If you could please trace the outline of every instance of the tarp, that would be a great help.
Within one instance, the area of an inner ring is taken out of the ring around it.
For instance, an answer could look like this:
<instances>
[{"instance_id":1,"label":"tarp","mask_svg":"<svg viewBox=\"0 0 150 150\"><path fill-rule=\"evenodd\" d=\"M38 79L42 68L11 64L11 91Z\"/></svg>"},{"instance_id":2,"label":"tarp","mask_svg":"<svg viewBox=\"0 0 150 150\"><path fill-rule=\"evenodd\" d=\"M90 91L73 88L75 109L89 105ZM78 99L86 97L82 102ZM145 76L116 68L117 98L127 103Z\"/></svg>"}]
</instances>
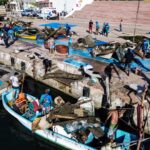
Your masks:
<instances>
[{"instance_id":1,"label":"tarp","mask_svg":"<svg viewBox=\"0 0 150 150\"><path fill-rule=\"evenodd\" d=\"M80 66L87 66L88 64L88 63L75 60L71 58L66 58L68 59L64 60L64 62L72 65L78 68L80 68Z\"/></svg>"},{"instance_id":2,"label":"tarp","mask_svg":"<svg viewBox=\"0 0 150 150\"><path fill-rule=\"evenodd\" d=\"M43 24L39 25L41 26L55 28L59 28L63 26L64 27L65 27L67 23L62 23L52 22L54 23ZM67 24L71 27L75 27L77 25L71 24Z\"/></svg>"}]
</instances>

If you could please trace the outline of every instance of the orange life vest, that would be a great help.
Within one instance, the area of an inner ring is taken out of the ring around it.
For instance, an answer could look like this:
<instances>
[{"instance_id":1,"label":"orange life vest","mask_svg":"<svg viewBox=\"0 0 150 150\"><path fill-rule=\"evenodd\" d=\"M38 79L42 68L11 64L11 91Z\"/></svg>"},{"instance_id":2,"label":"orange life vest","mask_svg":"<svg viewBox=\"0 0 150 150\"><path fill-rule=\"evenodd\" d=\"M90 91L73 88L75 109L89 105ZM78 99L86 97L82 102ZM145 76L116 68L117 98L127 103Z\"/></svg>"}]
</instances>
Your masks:
<instances>
[{"instance_id":1,"label":"orange life vest","mask_svg":"<svg viewBox=\"0 0 150 150\"><path fill-rule=\"evenodd\" d=\"M20 94L19 92L19 96L18 99L16 99L15 103L17 107L21 107L22 105L26 104L26 99L25 94L21 92Z\"/></svg>"}]
</instances>

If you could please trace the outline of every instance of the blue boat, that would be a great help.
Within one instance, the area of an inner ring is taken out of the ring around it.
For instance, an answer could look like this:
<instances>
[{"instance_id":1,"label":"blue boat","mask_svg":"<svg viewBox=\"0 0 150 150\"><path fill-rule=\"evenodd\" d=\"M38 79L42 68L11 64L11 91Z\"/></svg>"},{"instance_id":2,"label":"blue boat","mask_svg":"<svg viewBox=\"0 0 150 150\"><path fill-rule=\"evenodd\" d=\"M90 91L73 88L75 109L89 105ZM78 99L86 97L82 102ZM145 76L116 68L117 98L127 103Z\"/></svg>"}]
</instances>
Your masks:
<instances>
[{"instance_id":1,"label":"blue boat","mask_svg":"<svg viewBox=\"0 0 150 150\"><path fill-rule=\"evenodd\" d=\"M95 150L98 148L94 148L87 145L85 144L89 144L94 138L93 134L91 132L89 135L87 140L83 143L78 142L76 139L72 138L72 135L65 133L64 135L64 132L66 131L61 128L61 132L63 131L63 134L60 134L60 132L57 132L57 130L53 131L55 130L45 129L46 130L37 129L35 132L35 134L47 143L48 142L54 143L54 144L67 149L78 150ZM13 89L9 89L11 90L5 91L2 95L2 102L4 107L7 112L32 133L32 123L34 119L35 121L36 116L33 117L29 119L25 118L25 114L22 115L16 112L9 104L10 100L11 102L13 98ZM135 135L125 132L121 130L116 130L116 136L115 141L118 143L122 143L120 147L124 150L128 150L130 145L130 142L137 139L137 138ZM26 98L29 100L30 99L35 100L36 98L28 94L26 94ZM101 128L105 131L107 131L108 130L104 127ZM116 150L116 148L112 148L112 150Z\"/></svg>"}]
</instances>

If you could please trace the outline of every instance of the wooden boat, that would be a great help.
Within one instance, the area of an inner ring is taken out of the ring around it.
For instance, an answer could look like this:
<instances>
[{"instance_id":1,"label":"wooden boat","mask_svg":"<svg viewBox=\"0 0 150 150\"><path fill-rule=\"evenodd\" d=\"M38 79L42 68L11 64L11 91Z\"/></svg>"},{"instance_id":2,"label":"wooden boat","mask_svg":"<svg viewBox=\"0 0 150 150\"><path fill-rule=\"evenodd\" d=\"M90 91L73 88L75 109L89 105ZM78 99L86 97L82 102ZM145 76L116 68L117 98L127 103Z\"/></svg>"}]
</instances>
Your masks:
<instances>
[{"instance_id":1,"label":"wooden boat","mask_svg":"<svg viewBox=\"0 0 150 150\"><path fill-rule=\"evenodd\" d=\"M97 57L101 57L105 58L110 59L115 51L115 45L111 44L107 45L102 46L104 45L100 46L96 46L93 50L94 55Z\"/></svg>"},{"instance_id":2,"label":"wooden boat","mask_svg":"<svg viewBox=\"0 0 150 150\"><path fill-rule=\"evenodd\" d=\"M76 140L71 138L72 137L71 135L66 133L64 129L60 128L60 126L55 126L53 131L48 129L43 130L39 129L35 130L35 134L46 142L50 142L54 143L59 146L68 149L79 150L96 150L96 148L93 148L85 144L81 143ZM3 93L2 96L2 102L4 107L6 111L22 124L25 127L29 130L32 131L32 123L33 119L31 120L25 118L24 115L21 115L13 110L9 105L13 97L13 89L10 89L10 90ZM126 142L123 144L123 150L125 150L129 149L129 143L136 138L135 135L131 135L130 133L125 132L121 130L117 130L116 133L116 141L120 142L120 138L123 138L123 142ZM26 98L29 100L30 99L35 100L36 98L30 95L26 94ZM88 143L88 139L89 140L91 141L94 137L89 136L87 141L84 143ZM103 128L106 132L106 128L104 126ZM116 148L112 148L112 150L116 150ZM107 148L103 147L104 150L107 150L105 149ZM56 128L59 129L61 130L56 130ZM89 109L89 106L86 108Z\"/></svg>"}]
</instances>

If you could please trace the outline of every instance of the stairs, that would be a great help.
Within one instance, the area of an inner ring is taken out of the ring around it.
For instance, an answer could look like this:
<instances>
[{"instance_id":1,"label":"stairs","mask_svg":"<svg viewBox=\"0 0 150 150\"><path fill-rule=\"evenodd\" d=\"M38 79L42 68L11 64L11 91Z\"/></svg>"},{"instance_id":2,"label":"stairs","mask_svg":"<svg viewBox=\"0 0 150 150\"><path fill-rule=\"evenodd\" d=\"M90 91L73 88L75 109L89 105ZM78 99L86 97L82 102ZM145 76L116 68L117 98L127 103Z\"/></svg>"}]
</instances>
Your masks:
<instances>
[{"instance_id":1,"label":"stairs","mask_svg":"<svg viewBox=\"0 0 150 150\"><path fill-rule=\"evenodd\" d=\"M123 19L123 22L127 22L133 23L135 22L136 14L138 3L137 1L95 1L90 5L88 5L84 7L81 11L77 11L73 14L73 18L76 18L86 20L98 20L101 22L105 22L103 21L110 22L120 22L121 19ZM148 3L141 1L140 3L140 7L138 21L139 24L144 24L148 25L150 24L150 20L149 16L150 12L150 3Z\"/></svg>"}]
</instances>

